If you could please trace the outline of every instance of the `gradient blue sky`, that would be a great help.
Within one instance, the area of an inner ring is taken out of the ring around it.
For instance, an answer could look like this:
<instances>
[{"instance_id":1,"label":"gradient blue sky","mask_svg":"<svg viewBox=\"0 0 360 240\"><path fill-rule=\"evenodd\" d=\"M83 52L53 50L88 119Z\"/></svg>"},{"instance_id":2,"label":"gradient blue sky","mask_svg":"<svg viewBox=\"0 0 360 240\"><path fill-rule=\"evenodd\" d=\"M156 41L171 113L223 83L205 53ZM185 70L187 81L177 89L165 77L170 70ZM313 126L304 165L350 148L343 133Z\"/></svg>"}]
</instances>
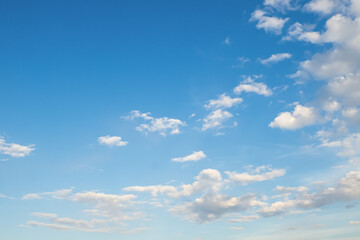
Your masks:
<instances>
[{"instance_id":1,"label":"gradient blue sky","mask_svg":"<svg viewBox=\"0 0 360 240\"><path fill-rule=\"evenodd\" d=\"M249 240L322 239L355 240L360 236L360 21L360 2L356 0L174 1L16 1L0 1L0 84L0 238L5 240L122 239L226 240L241 239Z\"/></svg>"}]
</instances>

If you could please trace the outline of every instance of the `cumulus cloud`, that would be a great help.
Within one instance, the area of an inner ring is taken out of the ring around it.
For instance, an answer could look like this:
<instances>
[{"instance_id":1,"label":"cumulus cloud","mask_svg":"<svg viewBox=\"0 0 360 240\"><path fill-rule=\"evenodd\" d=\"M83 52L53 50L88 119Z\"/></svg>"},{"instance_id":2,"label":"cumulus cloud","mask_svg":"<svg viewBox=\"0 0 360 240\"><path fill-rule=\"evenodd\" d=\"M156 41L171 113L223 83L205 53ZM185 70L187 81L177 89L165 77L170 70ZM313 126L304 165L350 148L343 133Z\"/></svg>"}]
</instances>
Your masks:
<instances>
[{"instance_id":1,"label":"cumulus cloud","mask_svg":"<svg viewBox=\"0 0 360 240\"><path fill-rule=\"evenodd\" d=\"M269 58L261 60L259 61L263 64L267 64L276 63L280 61L284 61L283 60L291 58L293 56L289 53L280 53L276 54L272 54Z\"/></svg>"},{"instance_id":2,"label":"cumulus cloud","mask_svg":"<svg viewBox=\"0 0 360 240\"><path fill-rule=\"evenodd\" d=\"M227 171L225 172L228 176L230 180L238 184L245 185L255 182L260 182L268 180L285 175L286 170L282 169L272 169L268 166L260 166L250 173L248 172L239 173Z\"/></svg>"},{"instance_id":3,"label":"cumulus cloud","mask_svg":"<svg viewBox=\"0 0 360 240\"><path fill-rule=\"evenodd\" d=\"M308 126L312 125L320 121L320 115L319 115L314 107L308 107L297 104L295 107L293 112L283 112L278 115L269 125L271 128L279 128L289 130L294 130Z\"/></svg>"},{"instance_id":4,"label":"cumulus cloud","mask_svg":"<svg viewBox=\"0 0 360 240\"><path fill-rule=\"evenodd\" d=\"M330 14L337 10L338 11L343 10L345 6L344 6L342 1L338 0L313 0L308 3L304 5L304 9L309 10L307 11L315 12L321 14Z\"/></svg>"},{"instance_id":5,"label":"cumulus cloud","mask_svg":"<svg viewBox=\"0 0 360 240\"><path fill-rule=\"evenodd\" d=\"M252 92L261 95L266 96L270 96L273 94L272 90L267 87L264 83L261 83L255 82L254 78L248 77L243 81L236 87L233 90L235 94L240 94L244 92Z\"/></svg>"},{"instance_id":6,"label":"cumulus cloud","mask_svg":"<svg viewBox=\"0 0 360 240\"><path fill-rule=\"evenodd\" d=\"M26 146L13 143L7 143L4 138L0 137L0 153L3 154L8 155L12 157L24 157L28 155L34 150L35 150L34 145L30 145Z\"/></svg>"},{"instance_id":7,"label":"cumulus cloud","mask_svg":"<svg viewBox=\"0 0 360 240\"><path fill-rule=\"evenodd\" d=\"M129 143L127 141L123 141L121 137L119 136L112 136L108 135L106 136L102 136L98 138L98 142L101 144L107 145L110 146L125 146Z\"/></svg>"},{"instance_id":8,"label":"cumulus cloud","mask_svg":"<svg viewBox=\"0 0 360 240\"><path fill-rule=\"evenodd\" d=\"M200 223L205 223L217 220L227 214L237 212L242 212L254 207L258 206L262 206L265 204L262 202L257 200L255 194L247 194L243 196L239 197L232 197L220 194L207 194L199 198L195 199L195 201L176 206L170 209L169 211L175 214L184 216L189 221Z\"/></svg>"},{"instance_id":9,"label":"cumulus cloud","mask_svg":"<svg viewBox=\"0 0 360 240\"><path fill-rule=\"evenodd\" d=\"M265 12L261 10L257 10L252 13L250 20L251 21L257 21L256 27L259 29L263 29L267 32L271 32L277 34L281 34L282 29L284 26L284 24L290 19L286 18L284 19L276 17L272 17L266 16L266 12Z\"/></svg>"},{"instance_id":10,"label":"cumulus cloud","mask_svg":"<svg viewBox=\"0 0 360 240\"><path fill-rule=\"evenodd\" d=\"M347 173L345 177L341 178L334 187L330 187L323 190L317 192L309 193L305 191L298 192L294 198L286 201L281 201L275 202L268 206L261 208L259 212L261 215L266 217L278 215L286 213L290 209L294 208L307 209L319 208L320 207L338 202L344 202L351 201L360 200L360 172L354 171Z\"/></svg>"},{"instance_id":11,"label":"cumulus cloud","mask_svg":"<svg viewBox=\"0 0 360 240\"><path fill-rule=\"evenodd\" d=\"M162 135L165 136L168 134L172 134L171 135L180 133L180 127L185 125L185 122L182 121L178 119L175 119L166 117L156 118L152 117L150 113L142 113L137 110L133 110L130 114L130 115L124 118L132 120L134 119L139 118L149 122L150 123L143 123L136 127L136 130L142 132L148 133L149 132L157 132Z\"/></svg>"},{"instance_id":12,"label":"cumulus cloud","mask_svg":"<svg viewBox=\"0 0 360 240\"><path fill-rule=\"evenodd\" d=\"M241 98L232 98L228 96L224 93L225 94L221 94L218 99L213 99L209 100L207 104L206 103L205 108L209 109L230 108L239 104L243 102L243 99Z\"/></svg>"},{"instance_id":13,"label":"cumulus cloud","mask_svg":"<svg viewBox=\"0 0 360 240\"><path fill-rule=\"evenodd\" d=\"M184 157L182 157L172 158L172 161L177 162L183 162L194 161L198 161L205 158L206 156L203 151L194 151L193 153Z\"/></svg>"},{"instance_id":14,"label":"cumulus cloud","mask_svg":"<svg viewBox=\"0 0 360 240\"><path fill-rule=\"evenodd\" d=\"M203 120L202 131L204 131L213 128L221 128L223 127L223 123L230 118L234 117L232 116L234 115L229 112L221 109L217 109L208 114Z\"/></svg>"}]
</instances>

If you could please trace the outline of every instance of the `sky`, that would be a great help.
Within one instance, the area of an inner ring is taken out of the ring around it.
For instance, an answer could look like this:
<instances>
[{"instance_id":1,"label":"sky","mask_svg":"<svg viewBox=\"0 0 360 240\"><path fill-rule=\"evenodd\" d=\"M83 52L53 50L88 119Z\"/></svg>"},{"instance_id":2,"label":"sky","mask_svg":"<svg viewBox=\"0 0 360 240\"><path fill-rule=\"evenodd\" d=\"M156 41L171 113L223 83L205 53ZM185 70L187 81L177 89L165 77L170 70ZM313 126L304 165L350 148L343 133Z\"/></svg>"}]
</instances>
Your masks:
<instances>
[{"instance_id":1,"label":"sky","mask_svg":"<svg viewBox=\"0 0 360 240\"><path fill-rule=\"evenodd\" d=\"M95 240L219 240L306 240L357 240L360 233L360 0L267 0L241 1L191 0L75 1L14 1L1 0L0 5L0 217L0 238L6 240L76 240L80 239Z\"/></svg>"}]
</instances>

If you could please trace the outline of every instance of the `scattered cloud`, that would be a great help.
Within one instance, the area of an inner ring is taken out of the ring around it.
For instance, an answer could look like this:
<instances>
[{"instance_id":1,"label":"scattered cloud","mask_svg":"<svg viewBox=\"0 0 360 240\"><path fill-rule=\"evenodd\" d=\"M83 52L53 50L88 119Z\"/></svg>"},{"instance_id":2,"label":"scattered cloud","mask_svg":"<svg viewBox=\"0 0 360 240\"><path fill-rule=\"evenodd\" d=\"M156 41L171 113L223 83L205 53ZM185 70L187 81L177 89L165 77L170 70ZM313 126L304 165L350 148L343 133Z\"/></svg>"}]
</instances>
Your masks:
<instances>
[{"instance_id":1,"label":"scattered cloud","mask_svg":"<svg viewBox=\"0 0 360 240\"><path fill-rule=\"evenodd\" d=\"M267 32L271 32L277 34L281 34L282 29L287 21L290 19L288 18L284 18L286 19L276 17L272 17L266 16L266 12L265 12L261 10L257 10L252 13L250 20L251 21L257 21L256 28L260 29L264 29Z\"/></svg>"},{"instance_id":2,"label":"scattered cloud","mask_svg":"<svg viewBox=\"0 0 360 240\"><path fill-rule=\"evenodd\" d=\"M208 102L205 106L205 108L210 109L229 108L230 108L239 104L243 102L243 99L241 98L232 98L228 96L224 93L225 94L221 94L218 99L213 99L208 101Z\"/></svg>"},{"instance_id":3,"label":"scattered cloud","mask_svg":"<svg viewBox=\"0 0 360 240\"><path fill-rule=\"evenodd\" d=\"M237 68L241 68L248 62L250 62L250 59L245 57L238 57L237 59L238 61L239 62L233 65L232 64L232 68L236 69Z\"/></svg>"},{"instance_id":4,"label":"scattered cloud","mask_svg":"<svg viewBox=\"0 0 360 240\"><path fill-rule=\"evenodd\" d=\"M177 162L183 162L194 161L198 161L202 159L206 158L206 156L203 151L194 151L193 153L184 157L182 157L172 158L172 161Z\"/></svg>"},{"instance_id":5,"label":"scattered cloud","mask_svg":"<svg viewBox=\"0 0 360 240\"><path fill-rule=\"evenodd\" d=\"M230 37L226 37L226 39L221 43L228 46L232 45L231 44Z\"/></svg>"},{"instance_id":6,"label":"scattered cloud","mask_svg":"<svg viewBox=\"0 0 360 240\"><path fill-rule=\"evenodd\" d=\"M273 94L272 90L267 87L264 83L261 83L255 82L254 78L248 77L236 87L234 89L234 93L236 94L240 94L244 92L252 92L261 95L266 96L270 96Z\"/></svg>"},{"instance_id":7,"label":"scattered cloud","mask_svg":"<svg viewBox=\"0 0 360 240\"><path fill-rule=\"evenodd\" d=\"M289 53L279 53L277 54L272 54L269 58L261 60L260 61L261 63L266 65L267 64L276 63L283 60L291 58L293 56Z\"/></svg>"},{"instance_id":8,"label":"scattered cloud","mask_svg":"<svg viewBox=\"0 0 360 240\"><path fill-rule=\"evenodd\" d=\"M225 173L229 176L229 180L241 185L246 185L250 183L256 182L260 182L268 180L285 175L286 170L282 169L272 169L268 166L260 166L254 170L249 173L250 172L239 173L227 171Z\"/></svg>"},{"instance_id":9,"label":"scattered cloud","mask_svg":"<svg viewBox=\"0 0 360 240\"><path fill-rule=\"evenodd\" d=\"M125 146L129 143L127 141L123 141L121 137L119 136L112 136L108 135L106 136L102 136L98 138L98 142L101 144L107 145L110 146Z\"/></svg>"},{"instance_id":10,"label":"scattered cloud","mask_svg":"<svg viewBox=\"0 0 360 240\"><path fill-rule=\"evenodd\" d=\"M234 115L229 112L221 109L217 109L208 114L203 120L202 132L212 128L218 128L218 129L223 127L223 123L230 118L234 117L232 116Z\"/></svg>"},{"instance_id":11,"label":"scattered cloud","mask_svg":"<svg viewBox=\"0 0 360 240\"><path fill-rule=\"evenodd\" d=\"M143 123L136 127L136 130L142 132L146 133L151 132L158 132L160 135L165 136L168 134L172 135L181 133L180 132L180 128L181 126L185 126L185 122L182 121L178 119L168 118L169 117L154 118L150 116L152 114L148 113L142 113L137 110L134 110L130 113L131 114L124 118L131 120L138 118L140 118L146 121L148 121L151 123Z\"/></svg>"},{"instance_id":12,"label":"scattered cloud","mask_svg":"<svg viewBox=\"0 0 360 240\"><path fill-rule=\"evenodd\" d=\"M320 115L318 114L316 109L312 107L308 107L297 104L295 107L293 112L283 112L278 115L269 125L271 128L279 128L287 130L295 130L308 126L312 125L320 121Z\"/></svg>"},{"instance_id":13,"label":"scattered cloud","mask_svg":"<svg viewBox=\"0 0 360 240\"><path fill-rule=\"evenodd\" d=\"M30 145L26 146L13 143L7 143L4 138L0 137L0 154L3 154L8 155L12 157L24 157L28 155L34 150L35 150L34 145Z\"/></svg>"}]
</instances>

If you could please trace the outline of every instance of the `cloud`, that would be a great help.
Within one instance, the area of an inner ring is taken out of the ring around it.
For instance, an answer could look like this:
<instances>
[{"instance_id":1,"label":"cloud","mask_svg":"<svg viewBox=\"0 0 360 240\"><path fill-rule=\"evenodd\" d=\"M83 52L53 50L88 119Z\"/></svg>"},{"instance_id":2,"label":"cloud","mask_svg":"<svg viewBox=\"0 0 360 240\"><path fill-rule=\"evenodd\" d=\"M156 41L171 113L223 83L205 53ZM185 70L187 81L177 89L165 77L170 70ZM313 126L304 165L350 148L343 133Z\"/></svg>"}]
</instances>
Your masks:
<instances>
[{"instance_id":1,"label":"cloud","mask_svg":"<svg viewBox=\"0 0 360 240\"><path fill-rule=\"evenodd\" d=\"M98 138L98 142L101 144L104 144L110 146L125 146L129 143L127 141L123 141L121 137L119 136L112 136L106 135L108 136L102 136Z\"/></svg>"},{"instance_id":2,"label":"cloud","mask_svg":"<svg viewBox=\"0 0 360 240\"><path fill-rule=\"evenodd\" d=\"M226 37L226 39L222 42L225 46L226 45L230 46L231 44L230 37Z\"/></svg>"},{"instance_id":3,"label":"cloud","mask_svg":"<svg viewBox=\"0 0 360 240\"><path fill-rule=\"evenodd\" d=\"M218 99L213 99L208 101L208 104L205 105L205 108L210 109L229 108L230 108L239 104L243 102L243 99L241 98L232 98L228 96L224 93L225 94L221 94Z\"/></svg>"},{"instance_id":4,"label":"cloud","mask_svg":"<svg viewBox=\"0 0 360 240\"><path fill-rule=\"evenodd\" d=\"M129 233L140 230L135 229L131 230L123 229L124 222L137 219L144 218L144 214L135 210L134 205L141 204L135 201L136 196L132 194L125 194L121 195L113 194L108 194L92 191L75 193L70 189L63 189L50 192L32 194L28 194L23 197L24 200L35 199L41 199L45 198L52 199L60 199L92 206L94 208L84 210L88 215L98 217L91 220L92 221L82 220L76 220L69 218L58 218L56 214L50 213L33 213L32 215L39 218L44 218L48 222L29 221L26 226L43 226L58 230L71 231L107 232L110 231L119 231L123 233ZM97 226L101 224L101 228Z\"/></svg>"},{"instance_id":5,"label":"cloud","mask_svg":"<svg viewBox=\"0 0 360 240\"><path fill-rule=\"evenodd\" d=\"M270 6L276 9L281 11L282 10L289 9L293 8L291 6L291 0L265 0L264 3L265 6Z\"/></svg>"},{"instance_id":6,"label":"cloud","mask_svg":"<svg viewBox=\"0 0 360 240\"><path fill-rule=\"evenodd\" d=\"M193 153L184 157L182 157L172 158L172 161L177 162L183 162L194 161L198 161L205 158L206 156L203 151L194 151Z\"/></svg>"},{"instance_id":7,"label":"cloud","mask_svg":"<svg viewBox=\"0 0 360 240\"><path fill-rule=\"evenodd\" d=\"M236 94L240 94L244 92L252 92L261 95L266 96L270 96L273 94L272 90L267 87L264 83L258 83L254 81L255 80L250 77L248 77L236 87L234 89L234 93Z\"/></svg>"},{"instance_id":8,"label":"cloud","mask_svg":"<svg viewBox=\"0 0 360 240\"><path fill-rule=\"evenodd\" d=\"M272 54L269 58L261 60L259 61L263 64L277 63L277 62L287 59L291 58L293 56L289 53L280 53L276 54Z\"/></svg>"},{"instance_id":9,"label":"cloud","mask_svg":"<svg viewBox=\"0 0 360 240\"><path fill-rule=\"evenodd\" d=\"M342 1L336 0L313 0L308 3L304 5L304 9L305 9L309 11L314 12L325 15L333 13L336 10L344 9L344 6Z\"/></svg>"},{"instance_id":10,"label":"cloud","mask_svg":"<svg viewBox=\"0 0 360 240\"><path fill-rule=\"evenodd\" d=\"M203 131L213 128L221 128L223 127L223 123L230 118L234 117L232 116L234 115L229 112L224 110L218 109L217 109L208 114L203 120L202 132Z\"/></svg>"},{"instance_id":11,"label":"cloud","mask_svg":"<svg viewBox=\"0 0 360 240\"><path fill-rule=\"evenodd\" d=\"M268 166L260 166L253 171L249 173L248 172L240 173L232 172L228 171L224 172L228 175L230 181L231 181L237 184L246 185L250 183L256 182L260 182L268 180L285 175L286 170L282 169L272 169Z\"/></svg>"},{"instance_id":12,"label":"cloud","mask_svg":"<svg viewBox=\"0 0 360 240\"><path fill-rule=\"evenodd\" d=\"M265 15L267 14L263 11L261 10L257 10L252 13L250 20L251 21L257 21L256 28L260 29L264 29L267 32L271 32L277 34L281 34L282 29L284 26L284 24L290 19L286 18L284 19L276 17L270 17Z\"/></svg>"},{"instance_id":13,"label":"cloud","mask_svg":"<svg viewBox=\"0 0 360 240\"><path fill-rule=\"evenodd\" d=\"M298 103L295 107L293 112L283 112L278 115L269 125L271 128L279 128L289 130L294 130L308 126L312 125L320 121L320 117L315 108L303 106L299 104Z\"/></svg>"},{"instance_id":14,"label":"cloud","mask_svg":"<svg viewBox=\"0 0 360 240\"><path fill-rule=\"evenodd\" d=\"M124 118L131 120L138 118L143 118L141 119L151 122L138 125L136 128L137 131L148 133L149 132L159 132L160 135L165 136L168 134L172 134L171 135L180 133L180 127L186 125L185 122L182 121L178 119L168 118L169 117L154 118L150 116L150 113L142 113L137 110L133 110L130 114L130 115Z\"/></svg>"},{"instance_id":15,"label":"cloud","mask_svg":"<svg viewBox=\"0 0 360 240\"><path fill-rule=\"evenodd\" d=\"M354 225L360 224L360 221L350 221L349 224Z\"/></svg>"},{"instance_id":16,"label":"cloud","mask_svg":"<svg viewBox=\"0 0 360 240\"><path fill-rule=\"evenodd\" d=\"M286 201L280 201L273 203L269 206L264 207L260 209L259 213L263 216L267 217L274 216L286 213L290 209L294 208L307 209L312 209L339 202L344 202L351 201L360 200L360 191L359 187L360 183L360 172L353 171L348 173L347 173L345 177L341 178L334 187L330 187L323 190L317 192L309 193L305 191L298 192L294 198Z\"/></svg>"},{"instance_id":17,"label":"cloud","mask_svg":"<svg viewBox=\"0 0 360 240\"><path fill-rule=\"evenodd\" d=\"M250 62L250 59L245 57L239 57L237 58L238 62L238 63L234 65L232 65L232 68L236 69L237 68L241 68L248 62Z\"/></svg>"},{"instance_id":18,"label":"cloud","mask_svg":"<svg viewBox=\"0 0 360 240\"><path fill-rule=\"evenodd\" d=\"M24 157L30 154L35 148L32 147L35 145L30 145L26 146L13 143L6 143L5 139L1 137L0 138L0 154L3 154L8 155L12 157Z\"/></svg>"},{"instance_id":19,"label":"cloud","mask_svg":"<svg viewBox=\"0 0 360 240\"><path fill-rule=\"evenodd\" d=\"M217 220L227 214L238 212L242 212L254 207L259 206L265 204L257 200L255 194L247 194L243 196L239 197L232 197L220 194L207 194L199 198L195 199L195 201L176 206L168 210L172 213L184 216L188 221L200 223L205 223Z\"/></svg>"},{"instance_id":20,"label":"cloud","mask_svg":"<svg viewBox=\"0 0 360 240\"><path fill-rule=\"evenodd\" d=\"M15 198L2 194L0 194L0 198L14 199L15 199Z\"/></svg>"},{"instance_id":21,"label":"cloud","mask_svg":"<svg viewBox=\"0 0 360 240\"><path fill-rule=\"evenodd\" d=\"M133 186L127 187L123 189L124 191L137 192L150 192L153 197L159 196L158 195L159 193L163 194L164 193L170 193L167 195L172 196L173 196L177 194L177 190L175 187L171 186L157 185L153 185L155 186Z\"/></svg>"},{"instance_id":22,"label":"cloud","mask_svg":"<svg viewBox=\"0 0 360 240\"><path fill-rule=\"evenodd\" d=\"M233 223L244 222L250 222L259 218L259 216L257 215L251 215L247 216L241 216L238 218L234 218L229 220L229 222Z\"/></svg>"}]
</instances>

